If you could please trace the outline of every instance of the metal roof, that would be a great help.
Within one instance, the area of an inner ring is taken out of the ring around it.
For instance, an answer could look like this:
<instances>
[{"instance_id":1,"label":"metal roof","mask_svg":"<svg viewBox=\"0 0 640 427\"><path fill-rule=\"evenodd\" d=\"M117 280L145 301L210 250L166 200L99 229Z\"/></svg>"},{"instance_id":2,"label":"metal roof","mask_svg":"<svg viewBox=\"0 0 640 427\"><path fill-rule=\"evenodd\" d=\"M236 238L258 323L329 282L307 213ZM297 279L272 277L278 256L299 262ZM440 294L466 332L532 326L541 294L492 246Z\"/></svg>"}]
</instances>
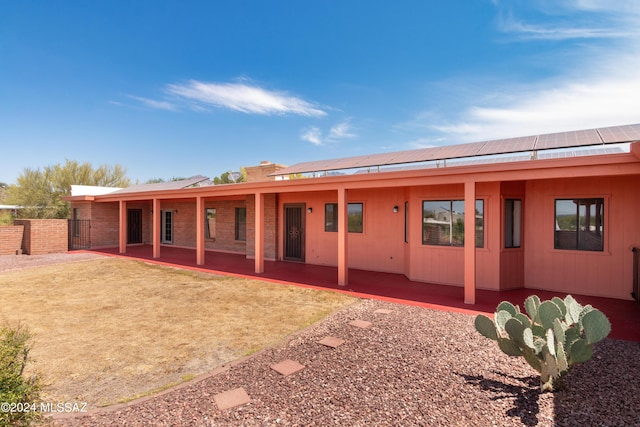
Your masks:
<instances>
[{"instance_id":1,"label":"metal roof","mask_svg":"<svg viewBox=\"0 0 640 427\"><path fill-rule=\"evenodd\" d=\"M640 141L640 124L633 124L620 126L546 134L437 147L336 159L304 162L279 170L271 175L283 175L341 170L361 168L377 168L385 166L474 157L526 152L537 153L538 150L544 150L591 146L609 144L617 144Z\"/></svg>"},{"instance_id":2,"label":"metal roof","mask_svg":"<svg viewBox=\"0 0 640 427\"><path fill-rule=\"evenodd\" d=\"M192 187L200 187L213 185L209 178L201 175L197 175L188 179L173 181L149 184L134 185L114 192L109 194L121 194L141 192L154 191L174 190Z\"/></svg>"}]
</instances>

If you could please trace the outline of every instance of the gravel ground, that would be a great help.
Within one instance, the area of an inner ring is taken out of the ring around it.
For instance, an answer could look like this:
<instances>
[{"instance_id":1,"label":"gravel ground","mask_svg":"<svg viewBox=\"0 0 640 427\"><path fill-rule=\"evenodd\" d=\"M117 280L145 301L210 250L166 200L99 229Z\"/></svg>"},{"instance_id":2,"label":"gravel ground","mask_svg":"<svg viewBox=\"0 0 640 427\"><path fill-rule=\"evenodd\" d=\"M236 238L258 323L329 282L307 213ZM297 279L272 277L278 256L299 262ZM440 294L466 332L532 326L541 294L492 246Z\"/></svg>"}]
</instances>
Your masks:
<instances>
[{"instance_id":1,"label":"gravel ground","mask_svg":"<svg viewBox=\"0 0 640 427\"><path fill-rule=\"evenodd\" d=\"M131 426L268 426L272 425L321 426L492 426L625 426L640 425L640 344L618 340L606 340L597 346L594 359L573 369L566 377L566 388L554 394L540 392L538 375L520 358L511 358L501 353L495 344L475 332L472 316L376 301L367 300L336 313L325 320L289 338L281 344L234 363L214 374L153 397L79 416L55 419L53 424L62 426L126 425ZM214 401L214 395L241 387L252 401L235 408L220 410ZM306 368L285 377L269 367L286 359L295 360ZM341 346L332 349L317 342L328 336L346 340ZM353 320L371 321L371 326L363 329L350 325ZM391 313L379 313L380 308Z\"/></svg>"},{"instance_id":2,"label":"gravel ground","mask_svg":"<svg viewBox=\"0 0 640 427\"><path fill-rule=\"evenodd\" d=\"M4 272L44 266L58 264L83 261L92 259L103 258L104 256L99 254L78 252L70 252L68 253L61 253L37 255L6 255L0 256L0 273Z\"/></svg>"}]
</instances>

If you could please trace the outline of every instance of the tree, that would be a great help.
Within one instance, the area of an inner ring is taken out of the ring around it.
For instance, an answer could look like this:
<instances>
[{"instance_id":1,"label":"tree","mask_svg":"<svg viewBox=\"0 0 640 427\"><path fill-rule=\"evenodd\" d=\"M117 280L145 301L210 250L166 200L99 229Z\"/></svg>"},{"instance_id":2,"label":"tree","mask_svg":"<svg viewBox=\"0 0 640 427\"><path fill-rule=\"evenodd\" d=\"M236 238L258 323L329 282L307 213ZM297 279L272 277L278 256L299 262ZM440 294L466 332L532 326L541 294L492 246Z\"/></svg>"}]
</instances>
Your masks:
<instances>
[{"instance_id":1,"label":"tree","mask_svg":"<svg viewBox=\"0 0 640 427\"><path fill-rule=\"evenodd\" d=\"M152 184L168 182L165 179L161 178L153 178L146 181L145 184ZM179 181L187 179L188 178L182 177L173 177L169 179L169 182Z\"/></svg>"},{"instance_id":2,"label":"tree","mask_svg":"<svg viewBox=\"0 0 640 427\"><path fill-rule=\"evenodd\" d=\"M228 171L223 173L218 177L213 177L213 181L215 185L224 184L238 183L242 182L246 182L246 172L245 168L241 168L239 173L232 171Z\"/></svg>"},{"instance_id":3,"label":"tree","mask_svg":"<svg viewBox=\"0 0 640 427\"><path fill-rule=\"evenodd\" d=\"M16 184L8 187L7 202L21 207L19 216L25 218L69 218L69 203L62 200L62 197L70 195L71 185L90 185L112 187L125 187L130 185L130 181L126 176L126 169L119 165L114 166L102 165L94 169L89 162L80 163L66 159L65 164L57 164L40 169L25 168L18 178Z\"/></svg>"},{"instance_id":4,"label":"tree","mask_svg":"<svg viewBox=\"0 0 640 427\"><path fill-rule=\"evenodd\" d=\"M4 182L0 182L0 204L2 204L3 203L6 196L7 192L8 185L5 183Z\"/></svg>"}]
</instances>

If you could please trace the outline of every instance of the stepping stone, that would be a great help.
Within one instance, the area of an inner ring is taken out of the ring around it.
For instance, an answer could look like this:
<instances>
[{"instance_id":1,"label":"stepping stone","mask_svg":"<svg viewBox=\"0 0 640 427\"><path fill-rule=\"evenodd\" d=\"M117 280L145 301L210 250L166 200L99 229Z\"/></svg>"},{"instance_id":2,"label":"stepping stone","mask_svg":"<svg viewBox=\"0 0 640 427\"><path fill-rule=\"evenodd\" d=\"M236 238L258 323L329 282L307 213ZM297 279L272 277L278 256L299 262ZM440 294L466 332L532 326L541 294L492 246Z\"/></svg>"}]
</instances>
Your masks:
<instances>
[{"instance_id":1,"label":"stepping stone","mask_svg":"<svg viewBox=\"0 0 640 427\"><path fill-rule=\"evenodd\" d=\"M382 314L389 314L393 312L392 310L386 309L378 309L373 313Z\"/></svg>"},{"instance_id":2,"label":"stepping stone","mask_svg":"<svg viewBox=\"0 0 640 427\"><path fill-rule=\"evenodd\" d=\"M335 348L345 343L345 340L336 337L328 336L317 342L320 344L333 348Z\"/></svg>"},{"instance_id":3,"label":"stepping stone","mask_svg":"<svg viewBox=\"0 0 640 427\"><path fill-rule=\"evenodd\" d=\"M293 360L287 359L283 361L271 366L271 368L284 376L287 376L297 372L305 368L305 366Z\"/></svg>"},{"instance_id":4,"label":"stepping stone","mask_svg":"<svg viewBox=\"0 0 640 427\"><path fill-rule=\"evenodd\" d=\"M371 326L372 324L371 322L360 320L355 320L348 323L351 325L360 328L367 328Z\"/></svg>"},{"instance_id":5,"label":"stepping stone","mask_svg":"<svg viewBox=\"0 0 640 427\"><path fill-rule=\"evenodd\" d=\"M227 391L214 395L214 400L219 410L223 410L233 408L251 402L251 399L243 388L238 388L231 390Z\"/></svg>"}]
</instances>

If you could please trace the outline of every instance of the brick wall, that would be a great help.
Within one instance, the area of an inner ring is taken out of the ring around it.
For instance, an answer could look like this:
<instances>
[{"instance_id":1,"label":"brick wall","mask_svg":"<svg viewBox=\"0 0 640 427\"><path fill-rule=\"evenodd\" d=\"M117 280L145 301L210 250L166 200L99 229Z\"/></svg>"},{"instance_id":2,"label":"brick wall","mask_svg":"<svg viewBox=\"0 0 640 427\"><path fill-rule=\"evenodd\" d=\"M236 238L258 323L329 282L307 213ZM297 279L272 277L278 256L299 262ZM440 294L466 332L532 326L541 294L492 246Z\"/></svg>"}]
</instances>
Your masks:
<instances>
[{"instance_id":1,"label":"brick wall","mask_svg":"<svg viewBox=\"0 0 640 427\"><path fill-rule=\"evenodd\" d=\"M215 239L205 239L205 249L241 253L245 253L247 245L247 241L239 241L235 239L235 222L236 208L246 208L246 200L222 200L218 201L205 202L205 208L216 208ZM247 212L247 233L248 229L249 216Z\"/></svg>"},{"instance_id":2,"label":"brick wall","mask_svg":"<svg viewBox=\"0 0 640 427\"><path fill-rule=\"evenodd\" d=\"M23 251L27 254L32 255L67 252L68 248L68 221L65 219L22 219L20 220L14 220L14 225L20 225L24 226L23 244Z\"/></svg>"},{"instance_id":3,"label":"brick wall","mask_svg":"<svg viewBox=\"0 0 640 427\"><path fill-rule=\"evenodd\" d=\"M184 247L195 248L196 244L196 208L195 201L183 202L171 202L161 201L161 211L173 211L173 245L179 247ZM152 229L152 220L147 228Z\"/></svg>"},{"instance_id":4,"label":"brick wall","mask_svg":"<svg viewBox=\"0 0 640 427\"><path fill-rule=\"evenodd\" d=\"M19 254L21 251L23 239L24 227L23 225L14 225L12 226L0 226L0 255L12 255Z\"/></svg>"},{"instance_id":5,"label":"brick wall","mask_svg":"<svg viewBox=\"0 0 640 427\"><path fill-rule=\"evenodd\" d=\"M80 206L81 209L89 209L89 214L82 213L81 218L91 219L90 244L92 248L115 246L119 245L119 205L116 201L112 203L88 203L86 207Z\"/></svg>"}]
</instances>

